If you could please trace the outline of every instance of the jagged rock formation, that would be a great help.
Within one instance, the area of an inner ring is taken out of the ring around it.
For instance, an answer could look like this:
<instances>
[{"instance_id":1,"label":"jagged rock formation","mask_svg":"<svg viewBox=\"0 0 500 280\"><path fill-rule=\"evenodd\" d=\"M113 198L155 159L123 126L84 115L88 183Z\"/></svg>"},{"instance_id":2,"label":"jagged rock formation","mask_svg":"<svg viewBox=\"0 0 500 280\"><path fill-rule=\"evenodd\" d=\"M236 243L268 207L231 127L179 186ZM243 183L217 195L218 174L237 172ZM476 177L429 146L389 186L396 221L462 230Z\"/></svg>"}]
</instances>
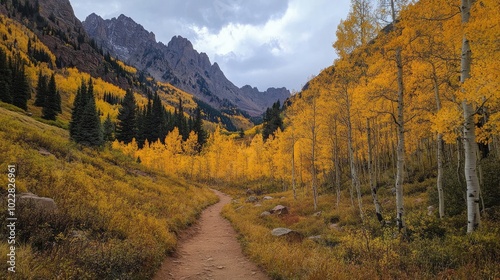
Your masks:
<instances>
[{"instance_id":1,"label":"jagged rock formation","mask_svg":"<svg viewBox=\"0 0 500 280\"><path fill-rule=\"evenodd\" d=\"M278 89L271 88L264 92L260 92L255 88L247 86L240 89L227 79L217 63L212 64L205 53L197 53L190 41L180 36L174 36L167 45L156 41L154 34L146 30L130 18L123 15L106 21L96 14L92 14L82 23L87 32L103 49L119 59L135 67L141 71L147 72L157 80L167 82L187 92L191 93L199 99L218 109L232 109L236 107L247 112L254 117L261 114L277 100L283 101L290 96L290 92L284 88Z\"/></svg>"}]
</instances>

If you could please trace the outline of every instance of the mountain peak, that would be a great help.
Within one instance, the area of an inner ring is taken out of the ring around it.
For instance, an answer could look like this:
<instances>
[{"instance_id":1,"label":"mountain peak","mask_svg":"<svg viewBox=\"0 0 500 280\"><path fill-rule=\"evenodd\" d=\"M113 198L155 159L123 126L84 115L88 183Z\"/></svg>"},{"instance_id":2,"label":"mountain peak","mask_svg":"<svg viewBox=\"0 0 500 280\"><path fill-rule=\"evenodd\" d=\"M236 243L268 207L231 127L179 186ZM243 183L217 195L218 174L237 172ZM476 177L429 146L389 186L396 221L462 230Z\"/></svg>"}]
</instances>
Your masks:
<instances>
[{"instance_id":1,"label":"mountain peak","mask_svg":"<svg viewBox=\"0 0 500 280\"><path fill-rule=\"evenodd\" d=\"M149 33L143 27L124 15L120 15L117 19L106 20L99 24L92 24L86 20L84 25L89 35L95 39L98 44L111 54L142 71L148 72L151 76L160 81L167 82L193 95L198 99L218 109L233 109L237 107L253 116L257 116L263 113L267 107L279 99L283 101L282 96L289 92L285 90L281 91L277 90L261 93L256 89L243 91L227 79L217 63L211 63L207 54L194 49L193 44L186 38L179 35L173 36L166 46L155 41L153 33ZM92 15L91 19L96 17Z\"/></svg>"},{"instance_id":2,"label":"mountain peak","mask_svg":"<svg viewBox=\"0 0 500 280\"><path fill-rule=\"evenodd\" d=\"M144 29L142 25L136 23L133 19L122 14L119 17L105 20L93 13L86 18L86 19L83 23L84 27L89 35L101 46L105 46L106 51L114 54L121 60L127 62L135 51L144 48L146 44L156 43L155 34Z\"/></svg>"},{"instance_id":3,"label":"mountain peak","mask_svg":"<svg viewBox=\"0 0 500 280\"><path fill-rule=\"evenodd\" d=\"M194 50L192 43L187 39L179 35L175 36L174 35L168 44L168 48L179 50L189 49L190 50Z\"/></svg>"},{"instance_id":4,"label":"mountain peak","mask_svg":"<svg viewBox=\"0 0 500 280\"><path fill-rule=\"evenodd\" d=\"M92 14L88 15L86 19L85 20L85 21L90 20L94 21L95 20L103 20L102 17L101 17L95 13L90 13Z\"/></svg>"}]
</instances>

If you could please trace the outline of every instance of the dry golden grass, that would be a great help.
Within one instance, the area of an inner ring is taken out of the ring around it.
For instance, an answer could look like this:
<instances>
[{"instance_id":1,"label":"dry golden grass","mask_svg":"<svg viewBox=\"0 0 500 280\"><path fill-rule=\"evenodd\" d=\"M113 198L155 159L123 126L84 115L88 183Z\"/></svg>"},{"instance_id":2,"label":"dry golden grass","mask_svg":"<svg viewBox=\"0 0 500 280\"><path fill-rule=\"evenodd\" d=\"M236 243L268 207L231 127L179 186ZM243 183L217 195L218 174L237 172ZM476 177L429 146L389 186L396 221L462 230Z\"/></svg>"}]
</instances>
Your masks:
<instances>
[{"instance_id":1,"label":"dry golden grass","mask_svg":"<svg viewBox=\"0 0 500 280\"><path fill-rule=\"evenodd\" d=\"M434 216L428 216L426 211L427 201L423 186L412 185L407 188L418 190L406 197L407 221L406 237L399 233L393 223L383 227L376 221L370 196L364 196L365 222L361 223L358 212L351 205L347 193L343 193L343 200L338 210L334 206L335 197L327 194L320 196L318 210L323 212L319 217L313 216L312 195L300 191L296 202L291 191L279 193L263 194L273 196L273 200L259 200L260 206L245 202L246 196L239 192L241 197L225 207L223 213L232 223L240 234L244 250L252 259L265 268L274 279L497 279L500 275L500 234L498 222L486 221L482 230L467 236L462 228L456 226L456 220L464 217L449 218L441 221ZM271 230L277 227L287 227L300 233L304 238L298 242L272 236ZM289 207L289 214L280 216L272 215L260 218L262 211L271 209L279 204ZM387 200L391 198L389 193L381 200L386 200L384 207L387 221L391 219L390 214L394 203ZM321 240L315 242L307 237L321 235ZM328 226L334 222L340 230ZM425 181L424 185L433 185L432 181Z\"/></svg>"},{"instance_id":2,"label":"dry golden grass","mask_svg":"<svg viewBox=\"0 0 500 280\"><path fill-rule=\"evenodd\" d=\"M32 192L38 195L53 198L58 206L57 214L32 213L29 209L17 208L16 213L19 223L17 238L19 250L16 279L69 279L77 277L89 279L144 279L152 275L167 254L173 250L176 244L176 233L195 221L202 209L218 199L208 188L169 177L160 173L149 171L125 155L107 148L96 150L81 147L69 141L67 131L37 121L23 114L0 108L0 168L6 171L9 164L16 164L18 172L16 183L18 192ZM7 175L0 178L0 200L3 206L6 202ZM5 256L8 249L6 237L0 240L0 253ZM1 226L5 227L6 213L0 214ZM7 270L5 261L0 267L3 271ZM39 151L47 151L49 155L42 155Z\"/></svg>"}]
</instances>

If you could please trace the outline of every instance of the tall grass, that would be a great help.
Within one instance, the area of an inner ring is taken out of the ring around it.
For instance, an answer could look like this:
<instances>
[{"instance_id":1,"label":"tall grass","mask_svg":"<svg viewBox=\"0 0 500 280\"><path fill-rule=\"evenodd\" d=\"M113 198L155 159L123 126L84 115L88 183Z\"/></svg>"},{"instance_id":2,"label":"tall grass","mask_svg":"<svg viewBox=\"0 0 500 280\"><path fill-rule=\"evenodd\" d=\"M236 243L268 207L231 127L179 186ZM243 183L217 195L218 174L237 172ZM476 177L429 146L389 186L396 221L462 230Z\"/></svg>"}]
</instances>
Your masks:
<instances>
[{"instance_id":1,"label":"tall grass","mask_svg":"<svg viewBox=\"0 0 500 280\"><path fill-rule=\"evenodd\" d=\"M107 148L96 150L79 146L69 141L67 131L37 121L27 116L0 108L0 170L7 170L7 165L16 164L18 173L16 183L18 192L29 192L54 199L58 209L55 214L45 213L18 205L16 212L18 220L17 240L18 256L16 279L148 279L157 269L166 255L174 249L178 232L195 221L202 209L218 199L208 188L195 185L154 172L149 171L129 158ZM1 176L0 203L6 205L7 176ZM5 257L8 251L7 240L3 234L0 238L0 254ZM0 214L0 227L5 228L6 214L4 210ZM3 260L0 269L7 272L7 263Z\"/></svg>"},{"instance_id":2,"label":"tall grass","mask_svg":"<svg viewBox=\"0 0 500 280\"><path fill-rule=\"evenodd\" d=\"M440 220L435 215L427 216L426 187L432 185L432 181L424 181L421 185L413 184L408 186L409 194L405 201L407 212L407 227L405 236L399 233L394 223L382 227L376 220L369 196L364 201L366 218L363 224L356 209L351 206L346 193L338 210L333 208L335 197L328 195L322 195L319 200L319 210L323 211L320 216L315 216L310 196L301 195L296 202L291 192L269 194L275 199L259 201L260 206L245 202L245 195L223 208L223 213L231 222L240 234L240 239L246 253L275 279L498 279L500 275L500 230L496 221L485 220L482 229L471 235L466 235L462 226L466 220L463 215ZM300 233L304 238L300 240L271 236L271 230L277 227L287 227ZM273 208L277 203L289 207L289 214L280 216L273 215L261 217L261 212ZM391 221L390 212L394 204L383 197L386 219ZM307 237L321 234L321 240L312 240ZM337 227L330 227L330 223L336 223Z\"/></svg>"}]
</instances>

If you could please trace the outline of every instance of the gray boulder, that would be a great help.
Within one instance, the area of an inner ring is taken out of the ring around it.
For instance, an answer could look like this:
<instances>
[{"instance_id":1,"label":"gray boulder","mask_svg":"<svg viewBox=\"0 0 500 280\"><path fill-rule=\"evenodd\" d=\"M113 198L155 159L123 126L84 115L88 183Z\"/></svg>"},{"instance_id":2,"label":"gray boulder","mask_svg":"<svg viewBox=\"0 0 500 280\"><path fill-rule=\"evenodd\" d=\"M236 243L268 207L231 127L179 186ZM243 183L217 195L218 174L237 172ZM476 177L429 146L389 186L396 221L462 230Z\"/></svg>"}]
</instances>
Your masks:
<instances>
[{"instance_id":1,"label":"gray boulder","mask_svg":"<svg viewBox=\"0 0 500 280\"><path fill-rule=\"evenodd\" d=\"M257 202L258 200L258 198L254 196L251 196L247 198L246 201L246 202L253 203Z\"/></svg>"},{"instance_id":2,"label":"gray boulder","mask_svg":"<svg viewBox=\"0 0 500 280\"><path fill-rule=\"evenodd\" d=\"M273 236L281 236L289 234L292 232L293 232L293 230L286 228L276 228L274 229L273 229L271 233L272 233Z\"/></svg>"},{"instance_id":3,"label":"gray boulder","mask_svg":"<svg viewBox=\"0 0 500 280\"><path fill-rule=\"evenodd\" d=\"M282 205L278 205L269 211L271 214L284 215L289 213L287 212L289 212L287 207Z\"/></svg>"},{"instance_id":4,"label":"gray boulder","mask_svg":"<svg viewBox=\"0 0 500 280\"><path fill-rule=\"evenodd\" d=\"M280 237L284 237L289 241L295 242L299 242L303 240L303 236L299 232L286 228L276 228L271 231L271 234L274 236Z\"/></svg>"},{"instance_id":5,"label":"gray boulder","mask_svg":"<svg viewBox=\"0 0 500 280\"><path fill-rule=\"evenodd\" d=\"M17 196L17 197L19 205L21 205L25 207L30 207L35 209L39 211L50 213L57 211L57 206L54 200L50 198L46 197L40 197L32 193L22 193Z\"/></svg>"},{"instance_id":6,"label":"gray boulder","mask_svg":"<svg viewBox=\"0 0 500 280\"><path fill-rule=\"evenodd\" d=\"M261 217L263 217L271 215L271 213L269 211L265 211L261 213L260 216Z\"/></svg>"}]
</instances>

